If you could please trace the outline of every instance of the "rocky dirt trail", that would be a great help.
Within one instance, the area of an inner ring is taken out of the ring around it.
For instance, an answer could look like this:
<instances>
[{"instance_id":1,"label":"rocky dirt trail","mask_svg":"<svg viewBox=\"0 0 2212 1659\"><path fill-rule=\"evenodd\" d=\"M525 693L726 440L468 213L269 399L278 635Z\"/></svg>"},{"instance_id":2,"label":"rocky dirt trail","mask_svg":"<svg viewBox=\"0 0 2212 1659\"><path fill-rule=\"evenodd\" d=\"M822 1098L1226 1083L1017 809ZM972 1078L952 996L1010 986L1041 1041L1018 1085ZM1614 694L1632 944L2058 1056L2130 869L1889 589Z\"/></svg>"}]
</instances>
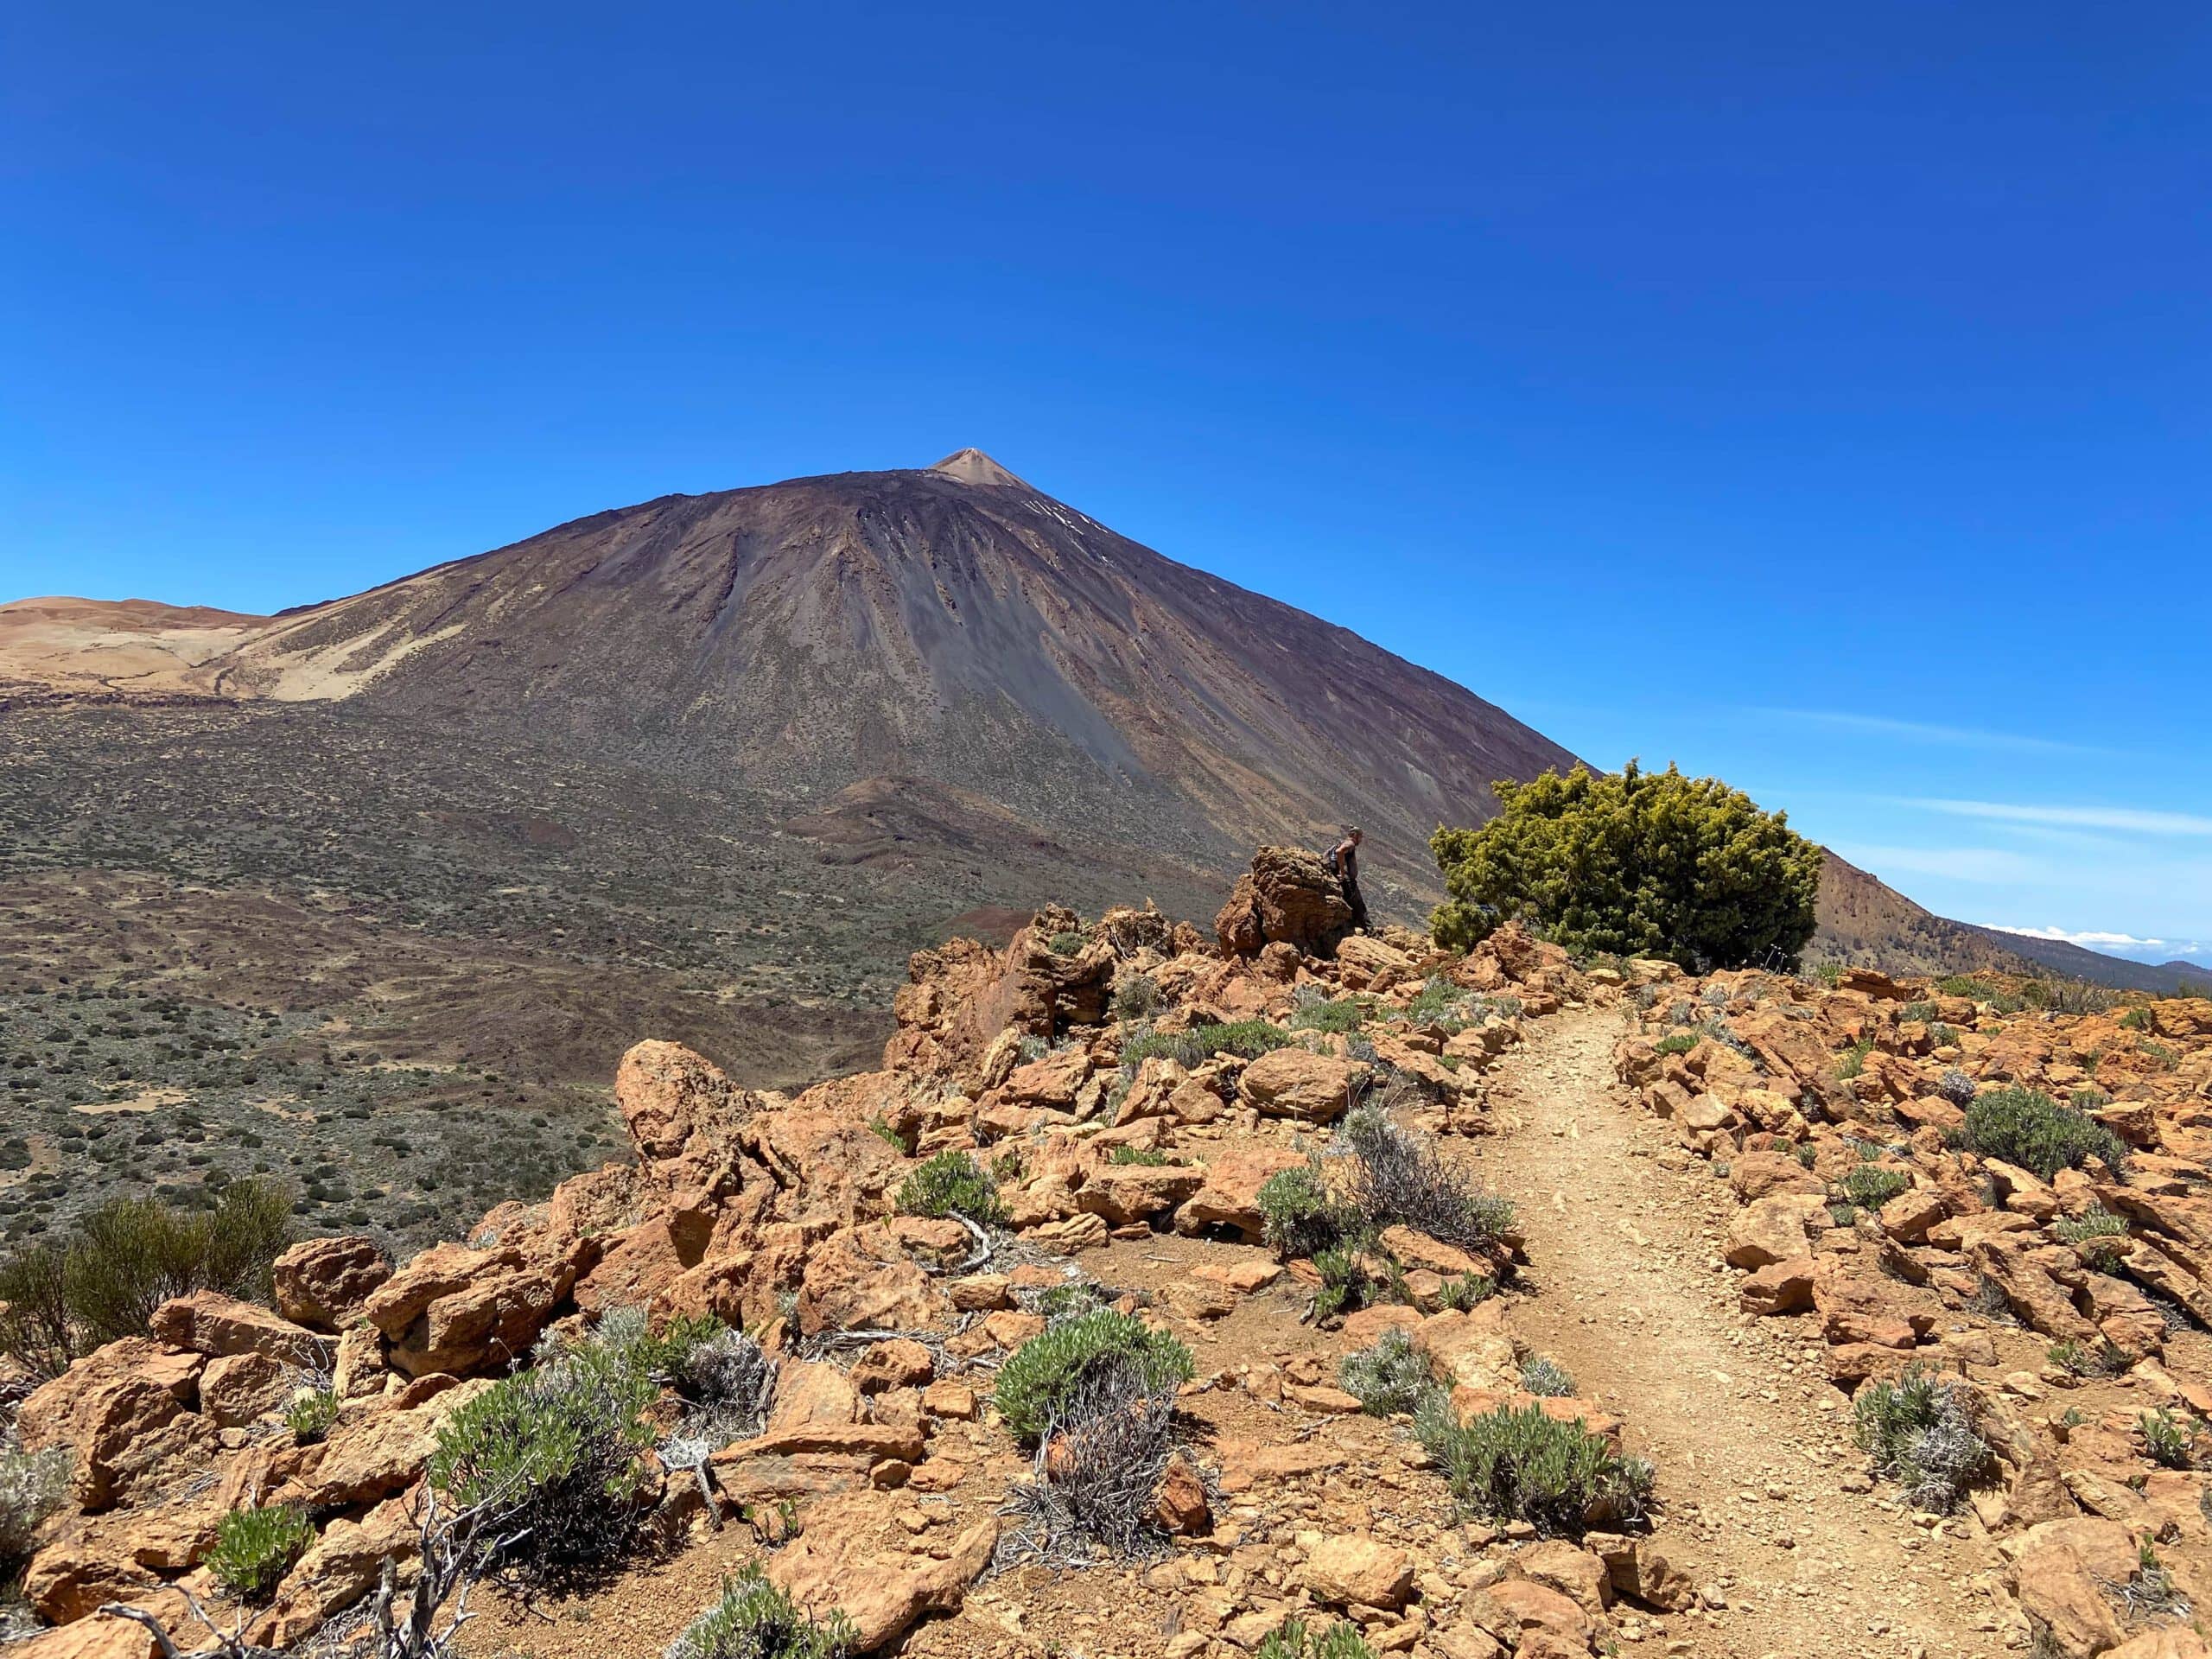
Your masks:
<instances>
[{"instance_id":1,"label":"rocky dirt trail","mask_svg":"<svg viewBox=\"0 0 2212 1659\"><path fill-rule=\"evenodd\" d=\"M1610 1009L1571 1010L1530 1024L1529 1044L1499 1067L1488 1096L1497 1135L1474 1144L1484 1179L1521 1205L1534 1298L1515 1307L1516 1328L1574 1375L1580 1395L1605 1400L1627 1420L1630 1444L1657 1464L1662 1535L1678 1540L1700 1586L1723 1605L1671 1624L1665 1650L1719 1656L1992 1655L2024 1643L1990 1595L1997 1554L1969 1516L1929 1529L1866 1491L1863 1459L1850 1443L1847 1402L1825 1379L1818 1335L1740 1314L1719 1245L1732 1203L1714 1167L1682 1154L1616 1082L1611 1059L1620 1016Z\"/></svg>"}]
</instances>

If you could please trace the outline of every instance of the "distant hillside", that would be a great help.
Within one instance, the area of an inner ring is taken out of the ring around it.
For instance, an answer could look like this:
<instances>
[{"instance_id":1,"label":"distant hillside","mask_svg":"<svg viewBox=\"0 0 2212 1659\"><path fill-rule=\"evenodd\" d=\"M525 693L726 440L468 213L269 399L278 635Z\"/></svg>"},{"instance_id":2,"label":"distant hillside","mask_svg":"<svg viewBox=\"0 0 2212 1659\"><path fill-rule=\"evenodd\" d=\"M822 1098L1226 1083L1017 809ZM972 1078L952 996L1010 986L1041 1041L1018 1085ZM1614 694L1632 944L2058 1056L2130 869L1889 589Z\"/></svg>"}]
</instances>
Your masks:
<instances>
[{"instance_id":1,"label":"distant hillside","mask_svg":"<svg viewBox=\"0 0 2212 1659\"><path fill-rule=\"evenodd\" d=\"M1969 925L1960 925L1999 948L2013 951L2040 965L2044 970L2113 986L2164 995L2183 988L2198 993L2212 991L2212 969L2180 961L2150 965L2093 950L2067 942L2037 938Z\"/></svg>"},{"instance_id":2,"label":"distant hillside","mask_svg":"<svg viewBox=\"0 0 2212 1659\"><path fill-rule=\"evenodd\" d=\"M42 599L0 607L0 1038L10 1130L0 1141L0 1227L29 1231L114 1191L192 1187L220 1143L294 1180L319 1223L430 1232L599 1160L614 1131L605 1093L622 1046L641 1034L682 1037L752 1084L779 1086L866 1061L911 951L969 928L996 932L1052 899L1087 910L1148 895L1168 914L1208 920L1255 842L1323 843L1349 820L1368 830L1367 894L1379 917L1417 922L1441 896L1427 835L1494 814L1491 782L1573 764L1570 752L1471 691L1319 619L1165 558L965 450L932 467L839 474L624 506L342 599L264 618L148 603ZM1944 921L1839 859L1830 861L1813 956L1910 971L2072 971L2135 985L2160 971Z\"/></svg>"}]
</instances>

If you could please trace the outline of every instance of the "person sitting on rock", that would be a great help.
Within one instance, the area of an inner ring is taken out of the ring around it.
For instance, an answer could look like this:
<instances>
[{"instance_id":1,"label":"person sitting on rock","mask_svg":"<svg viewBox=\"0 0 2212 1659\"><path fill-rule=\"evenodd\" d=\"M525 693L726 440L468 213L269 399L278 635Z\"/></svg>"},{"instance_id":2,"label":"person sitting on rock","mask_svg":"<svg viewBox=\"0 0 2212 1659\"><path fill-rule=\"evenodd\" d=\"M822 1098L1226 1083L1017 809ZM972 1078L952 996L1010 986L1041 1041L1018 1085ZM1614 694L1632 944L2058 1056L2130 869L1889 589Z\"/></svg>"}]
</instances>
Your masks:
<instances>
[{"instance_id":1,"label":"person sitting on rock","mask_svg":"<svg viewBox=\"0 0 2212 1659\"><path fill-rule=\"evenodd\" d=\"M1345 902L1351 909L1355 931L1365 933L1370 928L1368 912L1357 883L1357 851L1363 838L1363 832L1356 827L1348 829L1344 836L1327 854L1324 861L1331 874L1338 879Z\"/></svg>"}]
</instances>

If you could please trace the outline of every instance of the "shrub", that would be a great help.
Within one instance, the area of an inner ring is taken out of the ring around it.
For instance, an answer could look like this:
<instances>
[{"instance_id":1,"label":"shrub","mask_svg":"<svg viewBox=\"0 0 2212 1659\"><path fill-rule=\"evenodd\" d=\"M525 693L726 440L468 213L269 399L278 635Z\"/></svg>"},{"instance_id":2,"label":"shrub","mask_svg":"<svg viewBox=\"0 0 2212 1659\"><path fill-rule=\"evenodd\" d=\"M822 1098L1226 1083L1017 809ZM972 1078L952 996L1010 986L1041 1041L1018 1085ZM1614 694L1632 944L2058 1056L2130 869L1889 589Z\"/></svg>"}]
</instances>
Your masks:
<instances>
[{"instance_id":1,"label":"shrub","mask_svg":"<svg viewBox=\"0 0 2212 1659\"><path fill-rule=\"evenodd\" d=\"M1294 1041L1289 1033L1268 1022L1256 1020L1230 1023L1203 1024L1178 1033L1146 1033L1125 1041L1121 1052L1122 1065L1133 1068L1146 1058L1166 1058L1187 1067L1196 1065L1219 1053L1250 1060Z\"/></svg>"},{"instance_id":2,"label":"shrub","mask_svg":"<svg viewBox=\"0 0 2212 1659\"><path fill-rule=\"evenodd\" d=\"M1847 1174L1840 1184L1844 1196L1853 1205L1875 1211L1910 1188L1911 1178L1905 1173L1871 1162L1860 1162Z\"/></svg>"},{"instance_id":3,"label":"shrub","mask_svg":"<svg viewBox=\"0 0 2212 1659\"><path fill-rule=\"evenodd\" d=\"M686 1402L685 1429L720 1446L760 1433L772 1404L779 1371L777 1363L754 1338L739 1330L725 1327L690 1347L671 1370L670 1381Z\"/></svg>"},{"instance_id":4,"label":"shrub","mask_svg":"<svg viewBox=\"0 0 2212 1659\"><path fill-rule=\"evenodd\" d=\"M230 1182L211 1210L183 1211L155 1198L115 1199L87 1214L67 1246L39 1245L11 1260L0 1273L0 1293L11 1305L0 1327L0 1345L45 1375L61 1368L68 1358L121 1338L143 1334L153 1311L167 1300L206 1287L254 1301L269 1299L273 1261L294 1238L290 1199L273 1183L251 1179ZM20 1294L25 1305L19 1314L14 1305Z\"/></svg>"},{"instance_id":5,"label":"shrub","mask_svg":"<svg viewBox=\"0 0 2212 1659\"><path fill-rule=\"evenodd\" d=\"M75 1458L67 1448L56 1446L34 1453L0 1446L0 1581L32 1554L33 1540L40 1523L60 1505L67 1492Z\"/></svg>"},{"instance_id":6,"label":"shrub","mask_svg":"<svg viewBox=\"0 0 2212 1659\"><path fill-rule=\"evenodd\" d=\"M2083 1377L2120 1375L2128 1370L2132 1363L2126 1353L2107 1339L2094 1348L2078 1340L2069 1339L2050 1345L2045 1354L2051 1363L2072 1375Z\"/></svg>"},{"instance_id":7,"label":"shrub","mask_svg":"<svg viewBox=\"0 0 2212 1659\"><path fill-rule=\"evenodd\" d=\"M1445 1281L1439 1294L1439 1301L1443 1307L1452 1311L1466 1312L1497 1293L1497 1283L1491 1276L1472 1273L1464 1273Z\"/></svg>"},{"instance_id":8,"label":"shrub","mask_svg":"<svg viewBox=\"0 0 2212 1659\"><path fill-rule=\"evenodd\" d=\"M283 1421L299 1445L305 1446L321 1442L335 1422L339 1414L339 1402L334 1392L325 1388L302 1391L293 1397L283 1408Z\"/></svg>"},{"instance_id":9,"label":"shrub","mask_svg":"<svg viewBox=\"0 0 2212 1659\"><path fill-rule=\"evenodd\" d=\"M1524 785L1503 780L1492 785L1502 811L1480 830L1440 829L1430 842L1449 894L1431 924L1439 945L1464 952L1507 919L1516 918L1576 954L1667 957L1694 971L1782 959L1794 964L1813 934L1822 850L1788 829L1786 814L1762 812L1747 797L1714 779L1688 779L1671 766L1664 773L1645 773L1633 761L1618 774L1595 775L1579 765L1565 776L1551 771Z\"/></svg>"},{"instance_id":10,"label":"shrub","mask_svg":"<svg viewBox=\"0 0 2212 1659\"><path fill-rule=\"evenodd\" d=\"M1916 1022L1927 1025L1933 1025L1938 1020L1938 1010L1933 1001L1919 1001L1906 1005L1900 1010L1899 1018L1903 1022Z\"/></svg>"},{"instance_id":11,"label":"shrub","mask_svg":"<svg viewBox=\"0 0 2212 1659\"><path fill-rule=\"evenodd\" d=\"M1913 1365L1893 1381L1865 1384L1853 1403L1854 1440L1868 1454L1877 1474L1897 1483L1916 1509L1948 1514L1973 1481L1992 1465L1992 1452L1974 1429L1965 1396L1956 1383Z\"/></svg>"},{"instance_id":12,"label":"shrub","mask_svg":"<svg viewBox=\"0 0 2212 1659\"><path fill-rule=\"evenodd\" d=\"M0 1267L0 1351L16 1357L36 1377L48 1378L65 1370L77 1354L74 1321L67 1297L67 1249L51 1242L31 1245Z\"/></svg>"},{"instance_id":13,"label":"shrub","mask_svg":"<svg viewBox=\"0 0 2212 1659\"><path fill-rule=\"evenodd\" d=\"M1937 1084L1937 1094L1948 1102L1962 1109L1973 1102L1978 1092L1978 1087L1974 1078L1960 1068L1955 1066L1945 1069Z\"/></svg>"},{"instance_id":14,"label":"shrub","mask_svg":"<svg viewBox=\"0 0 2212 1659\"><path fill-rule=\"evenodd\" d=\"M1418 1135L1397 1123L1381 1100L1370 1099L1348 1114L1340 1127L1336 1144L1355 1160L1348 1197L1367 1224L1374 1230L1399 1223L1471 1252L1486 1254L1501 1262L1508 1259L1505 1239L1514 1226L1516 1211L1510 1201L1485 1192L1446 1161L1427 1137Z\"/></svg>"},{"instance_id":15,"label":"shrub","mask_svg":"<svg viewBox=\"0 0 2212 1659\"><path fill-rule=\"evenodd\" d=\"M1523 1364L1521 1374L1521 1386L1527 1393L1538 1396L1567 1398L1574 1395L1575 1387L1572 1375L1551 1358L1539 1356L1531 1358Z\"/></svg>"},{"instance_id":16,"label":"shrub","mask_svg":"<svg viewBox=\"0 0 2212 1659\"><path fill-rule=\"evenodd\" d=\"M2118 1023L2120 1027L2133 1031L2142 1031L2153 1029L2153 1020L2148 1007L2139 1006L2130 1009L2119 1019Z\"/></svg>"},{"instance_id":17,"label":"shrub","mask_svg":"<svg viewBox=\"0 0 2212 1659\"><path fill-rule=\"evenodd\" d=\"M1141 1366L1121 1363L1092 1370L1075 1385L1040 1435L1033 1479L1014 1484L1008 1494L1008 1508L1023 1523L1002 1546L1011 1557L1067 1565L1086 1565L1100 1554L1124 1558L1154 1555L1165 1550L1167 1535L1157 1518L1158 1497L1173 1455L1176 1382L1166 1376L1147 1376Z\"/></svg>"},{"instance_id":18,"label":"shrub","mask_svg":"<svg viewBox=\"0 0 2212 1659\"><path fill-rule=\"evenodd\" d=\"M1331 1320L1344 1312L1355 1311L1388 1300L1410 1301L1398 1264L1369 1254L1358 1242L1351 1242L1319 1251L1311 1259L1323 1282L1313 1299L1312 1315L1317 1320Z\"/></svg>"},{"instance_id":19,"label":"shrub","mask_svg":"<svg viewBox=\"0 0 2212 1659\"><path fill-rule=\"evenodd\" d=\"M1287 1023L1294 1029L1334 1034L1356 1033L1370 1012L1366 1000L1352 995L1333 999L1308 995L1300 998ZM1312 988L1300 987L1300 993L1310 992Z\"/></svg>"},{"instance_id":20,"label":"shrub","mask_svg":"<svg viewBox=\"0 0 2212 1659\"><path fill-rule=\"evenodd\" d=\"M1086 934L1078 929L1061 931L1052 936L1047 942L1047 947L1052 954L1064 957L1079 956L1089 943Z\"/></svg>"},{"instance_id":21,"label":"shrub","mask_svg":"<svg viewBox=\"0 0 2212 1659\"><path fill-rule=\"evenodd\" d=\"M1125 1144L1114 1146L1109 1152L1107 1161L1110 1166L1169 1166L1173 1160L1160 1152Z\"/></svg>"},{"instance_id":22,"label":"shrub","mask_svg":"<svg viewBox=\"0 0 2212 1659\"><path fill-rule=\"evenodd\" d=\"M1262 1184L1256 1195L1266 1243L1286 1258L1316 1256L1357 1232L1361 1220L1357 1212L1327 1188L1318 1168L1310 1165L1281 1171Z\"/></svg>"},{"instance_id":23,"label":"shrub","mask_svg":"<svg viewBox=\"0 0 2212 1659\"><path fill-rule=\"evenodd\" d=\"M1422 1446L1440 1464L1461 1507L1488 1520L1527 1522L1544 1535L1579 1535L1590 1527L1640 1516L1650 1491L1654 1471L1643 1459L1619 1456L1605 1437L1590 1433L1580 1419L1563 1423L1535 1404L1521 1408L1501 1407L1460 1422L1442 1395L1431 1395L1417 1413L1415 1428Z\"/></svg>"},{"instance_id":24,"label":"shrub","mask_svg":"<svg viewBox=\"0 0 2212 1659\"><path fill-rule=\"evenodd\" d=\"M1862 1073L1866 1061L1874 1046L1871 1040L1860 1040L1846 1049L1837 1064L1835 1075L1839 1080L1848 1081L1857 1077Z\"/></svg>"},{"instance_id":25,"label":"shrub","mask_svg":"<svg viewBox=\"0 0 2212 1659\"><path fill-rule=\"evenodd\" d=\"M2138 1419L2138 1428L2144 1440L2147 1456L2162 1466L2183 1471L2193 1466L2192 1446L2194 1435L2191 1425L2160 1408L2143 1414Z\"/></svg>"},{"instance_id":26,"label":"shrub","mask_svg":"<svg viewBox=\"0 0 2212 1659\"><path fill-rule=\"evenodd\" d=\"M1090 1281L1077 1281L1049 1287L1037 1296L1035 1311L1050 1322L1062 1321L1106 1308L1109 1303L1098 1286Z\"/></svg>"},{"instance_id":27,"label":"shrub","mask_svg":"<svg viewBox=\"0 0 2212 1659\"><path fill-rule=\"evenodd\" d=\"M949 1150L930 1158L906 1178L896 1196L896 1206L900 1214L940 1218L958 1215L983 1226L1004 1222L1007 1213L994 1179L968 1152Z\"/></svg>"},{"instance_id":28,"label":"shrub","mask_svg":"<svg viewBox=\"0 0 2212 1659\"><path fill-rule=\"evenodd\" d=\"M2063 1243L2089 1247L2083 1254L2089 1265L2102 1272L2117 1273L2124 1252L2120 1242L2131 1236L2127 1221L2100 1205L2093 1205L2078 1216L2056 1217L2051 1224L2053 1235Z\"/></svg>"},{"instance_id":29,"label":"shrub","mask_svg":"<svg viewBox=\"0 0 2212 1659\"><path fill-rule=\"evenodd\" d=\"M268 1599L314 1538L314 1526L303 1510L289 1504L230 1511L218 1524L215 1543L206 1558L206 1564L221 1586L241 1600L257 1603Z\"/></svg>"},{"instance_id":30,"label":"shrub","mask_svg":"<svg viewBox=\"0 0 2212 1659\"><path fill-rule=\"evenodd\" d=\"M857 1645L858 1632L841 1610L819 1621L809 1618L785 1592L766 1580L759 1563L753 1563L724 1583L718 1604L688 1626L666 1649L666 1659L848 1659Z\"/></svg>"},{"instance_id":31,"label":"shrub","mask_svg":"<svg viewBox=\"0 0 2212 1659\"><path fill-rule=\"evenodd\" d=\"M1339 1382L1344 1389L1359 1401L1364 1412L1379 1417L1413 1410L1436 1385L1427 1361L1403 1330L1393 1329L1366 1351L1346 1356L1339 1362Z\"/></svg>"},{"instance_id":32,"label":"shrub","mask_svg":"<svg viewBox=\"0 0 2212 1659\"><path fill-rule=\"evenodd\" d=\"M2107 1128L2070 1107L2062 1105L2040 1091L2015 1085L1982 1092L1966 1109L1964 1125L1958 1136L1958 1143L1978 1154L2027 1168L2048 1181L2062 1168L2078 1167L2094 1155L2116 1169L2126 1158L2126 1146Z\"/></svg>"},{"instance_id":33,"label":"shrub","mask_svg":"<svg viewBox=\"0 0 2212 1659\"><path fill-rule=\"evenodd\" d=\"M1179 1384L1194 1374L1191 1351L1171 1334L1151 1330L1135 1317L1103 1308L1055 1325L1023 1344L1001 1367L996 1379L995 1402L1007 1427L1019 1439L1033 1444L1065 1417L1080 1391L1097 1388L1106 1372L1127 1370L1147 1387Z\"/></svg>"},{"instance_id":34,"label":"shrub","mask_svg":"<svg viewBox=\"0 0 2212 1659\"><path fill-rule=\"evenodd\" d=\"M508 1377L454 1410L440 1427L428 1470L430 1480L463 1510L484 1503L498 1519L497 1531L520 1535L494 1565L532 1589L563 1587L620 1562L635 1540L640 1454L653 1437L642 1415L658 1395L655 1383L630 1354L610 1344L587 1341Z\"/></svg>"},{"instance_id":35,"label":"shrub","mask_svg":"<svg viewBox=\"0 0 2212 1659\"><path fill-rule=\"evenodd\" d=\"M1695 1048L1699 1040L1696 1036L1689 1033L1678 1032L1670 1033L1660 1039L1655 1046L1657 1052L1664 1055L1685 1055Z\"/></svg>"},{"instance_id":36,"label":"shrub","mask_svg":"<svg viewBox=\"0 0 2212 1659\"><path fill-rule=\"evenodd\" d=\"M1374 1653L1357 1626L1346 1622L1338 1622L1317 1635L1301 1618L1290 1618L1263 1639L1255 1651L1255 1659L1375 1659Z\"/></svg>"},{"instance_id":37,"label":"shrub","mask_svg":"<svg viewBox=\"0 0 2212 1659\"><path fill-rule=\"evenodd\" d=\"M1143 1018L1152 1014L1158 1005L1159 993L1157 982L1152 976L1140 971L1130 971L1122 974L1116 980L1108 1010L1114 1020L1124 1021Z\"/></svg>"}]
</instances>

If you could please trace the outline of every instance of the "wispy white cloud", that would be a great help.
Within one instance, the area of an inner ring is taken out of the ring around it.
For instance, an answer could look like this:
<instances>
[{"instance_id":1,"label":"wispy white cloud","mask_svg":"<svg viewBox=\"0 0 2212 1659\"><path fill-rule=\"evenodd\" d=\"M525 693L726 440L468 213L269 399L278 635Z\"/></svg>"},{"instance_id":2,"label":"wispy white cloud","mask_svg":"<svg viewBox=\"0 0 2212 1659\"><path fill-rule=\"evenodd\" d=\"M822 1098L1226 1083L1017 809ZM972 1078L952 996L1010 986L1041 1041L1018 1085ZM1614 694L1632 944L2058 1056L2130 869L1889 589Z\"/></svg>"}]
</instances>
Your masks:
<instances>
[{"instance_id":1,"label":"wispy white cloud","mask_svg":"<svg viewBox=\"0 0 2212 1659\"><path fill-rule=\"evenodd\" d=\"M2167 942L2160 939L2139 938L2123 932L2091 930L2071 931L2054 926L2037 927L1990 924L1994 930L2023 937L2067 943L2090 948L2112 947L2166 948Z\"/></svg>"},{"instance_id":2,"label":"wispy white cloud","mask_svg":"<svg viewBox=\"0 0 2212 1659\"><path fill-rule=\"evenodd\" d=\"M1997 931L2025 938L2071 944L2101 953L2151 964L2176 960L2212 960L2212 940L2138 937L2124 931L2101 930L2069 930L2055 926L2023 926L2001 924L1982 924Z\"/></svg>"},{"instance_id":3,"label":"wispy white cloud","mask_svg":"<svg viewBox=\"0 0 2212 1659\"><path fill-rule=\"evenodd\" d=\"M2124 753L2111 748L2033 736L1842 711L1754 707L1745 711L1764 718L1911 741L1992 751L2051 753L2113 755Z\"/></svg>"},{"instance_id":4,"label":"wispy white cloud","mask_svg":"<svg viewBox=\"0 0 2212 1659\"><path fill-rule=\"evenodd\" d=\"M2034 859L2011 849L1986 848L1935 848L1844 844L1834 849L1847 860L1885 877L1899 872L1976 883L2027 883L2045 875L2045 867Z\"/></svg>"},{"instance_id":5,"label":"wispy white cloud","mask_svg":"<svg viewBox=\"0 0 2212 1659\"><path fill-rule=\"evenodd\" d=\"M2012 804L1950 798L1899 798L1899 804L1953 816L2023 824L2063 826L2157 836L2212 836L2212 817L2187 813L2142 809Z\"/></svg>"}]
</instances>

